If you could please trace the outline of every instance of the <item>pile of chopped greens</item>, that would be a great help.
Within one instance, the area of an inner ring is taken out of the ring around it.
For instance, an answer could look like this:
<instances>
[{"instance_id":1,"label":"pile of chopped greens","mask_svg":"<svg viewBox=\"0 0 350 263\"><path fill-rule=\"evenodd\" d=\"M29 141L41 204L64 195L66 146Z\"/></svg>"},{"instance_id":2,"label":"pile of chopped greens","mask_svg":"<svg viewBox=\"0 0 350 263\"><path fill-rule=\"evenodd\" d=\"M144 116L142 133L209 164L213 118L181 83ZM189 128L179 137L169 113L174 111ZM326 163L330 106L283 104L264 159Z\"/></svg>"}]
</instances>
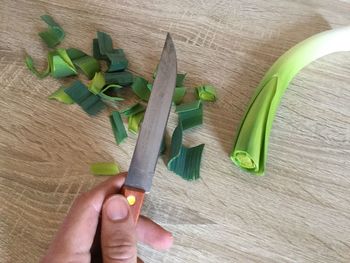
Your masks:
<instances>
[{"instance_id":1,"label":"pile of chopped greens","mask_svg":"<svg viewBox=\"0 0 350 263\"><path fill-rule=\"evenodd\" d=\"M91 80L86 84L79 80L74 80L70 85L60 87L48 97L65 104L76 104L89 115L94 116L110 106L105 102L117 103L126 99L115 95L121 89L131 88L133 92L141 101L125 109L118 111L114 110L110 116L111 125L115 140L118 145L124 142L129 133L138 134L146 108L146 104L150 96L153 85L141 76L135 76L127 70L128 62L123 49L114 49L111 36L104 32L97 32L97 38L93 39L92 50L93 55L91 56L76 48L55 48L58 44L62 42L65 36L64 30L48 15L42 15L42 19L48 26L47 30L38 34L50 49L47 56L47 68L41 72L37 70L31 57L27 55L25 62L31 72L41 79L50 75L54 78L59 79L72 76L76 76L81 73ZM178 115L178 125L174 131L171 141L170 156L167 166L169 170L187 180L195 180L199 178L200 170L200 165L204 144L189 148L184 146L182 142L184 131L203 123L203 102L207 101L212 102L216 100L216 92L214 87L210 85L201 85L196 88L197 99L188 103L182 103L187 90L184 84L186 74L178 74L172 103L177 107L175 111ZM115 175L120 171L116 163L95 163L89 168L94 175ZM108 68L104 73L101 69L100 61L106 61ZM164 137L160 153L165 153L165 142ZM128 121L128 130L124 125L123 118ZM153 76L153 80L156 76L156 70Z\"/></svg>"}]
</instances>

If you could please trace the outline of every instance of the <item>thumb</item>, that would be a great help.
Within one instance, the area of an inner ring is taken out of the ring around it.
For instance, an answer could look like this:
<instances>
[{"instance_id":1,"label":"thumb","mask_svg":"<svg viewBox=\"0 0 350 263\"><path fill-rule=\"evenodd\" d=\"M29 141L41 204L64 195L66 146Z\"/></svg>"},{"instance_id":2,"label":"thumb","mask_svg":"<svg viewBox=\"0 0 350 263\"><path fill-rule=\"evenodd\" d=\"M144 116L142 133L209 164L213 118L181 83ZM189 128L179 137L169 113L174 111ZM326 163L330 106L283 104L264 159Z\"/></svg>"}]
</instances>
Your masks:
<instances>
[{"instance_id":1,"label":"thumb","mask_svg":"<svg viewBox=\"0 0 350 263\"><path fill-rule=\"evenodd\" d=\"M103 206L102 215L101 242L102 254L104 263L137 263L136 234L136 227L134 223L128 203L125 197L121 195L115 195L106 200Z\"/></svg>"}]
</instances>

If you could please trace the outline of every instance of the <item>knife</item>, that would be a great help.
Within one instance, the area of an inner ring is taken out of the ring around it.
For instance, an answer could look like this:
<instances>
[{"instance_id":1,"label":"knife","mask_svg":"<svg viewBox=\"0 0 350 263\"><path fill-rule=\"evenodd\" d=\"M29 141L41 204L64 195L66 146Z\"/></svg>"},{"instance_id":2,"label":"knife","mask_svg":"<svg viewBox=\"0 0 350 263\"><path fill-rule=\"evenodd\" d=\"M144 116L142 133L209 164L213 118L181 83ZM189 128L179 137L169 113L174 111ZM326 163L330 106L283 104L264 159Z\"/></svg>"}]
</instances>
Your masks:
<instances>
[{"instance_id":1,"label":"knife","mask_svg":"<svg viewBox=\"0 0 350 263\"><path fill-rule=\"evenodd\" d=\"M127 199L130 206L133 218L136 224L140 213L144 198L144 194L150 191L157 161L159 156L161 144L172 104L172 98L176 85L177 67L177 63L175 47L169 32L166 39L159 64L156 77L154 81L152 90L141 127L124 186L122 188L121 192Z\"/></svg>"}]
</instances>

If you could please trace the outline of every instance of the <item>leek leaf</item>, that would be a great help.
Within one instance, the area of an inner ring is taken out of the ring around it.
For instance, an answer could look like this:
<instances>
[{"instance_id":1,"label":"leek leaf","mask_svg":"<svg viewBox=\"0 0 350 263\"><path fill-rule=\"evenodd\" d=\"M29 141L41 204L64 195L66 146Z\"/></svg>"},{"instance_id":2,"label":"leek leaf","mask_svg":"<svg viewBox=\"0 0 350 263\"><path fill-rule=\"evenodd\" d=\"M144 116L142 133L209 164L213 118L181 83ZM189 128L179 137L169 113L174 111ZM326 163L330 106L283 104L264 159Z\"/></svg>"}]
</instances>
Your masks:
<instances>
[{"instance_id":1,"label":"leek leaf","mask_svg":"<svg viewBox=\"0 0 350 263\"><path fill-rule=\"evenodd\" d=\"M52 77L57 78L61 78L74 75L78 75L76 69L67 53L68 52L64 49L60 48L55 50L48 53L48 60L50 69L50 73Z\"/></svg>"},{"instance_id":2,"label":"leek leaf","mask_svg":"<svg viewBox=\"0 0 350 263\"><path fill-rule=\"evenodd\" d=\"M120 97L108 95L108 91L122 88L122 86L115 84L110 84L103 88L103 89L99 94L99 96L103 99L110 101L122 101L125 99Z\"/></svg>"},{"instance_id":3,"label":"leek leaf","mask_svg":"<svg viewBox=\"0 0 350 263\"><path fill-rule=\"evenodd\" d=\"M184 82L186 75L186 73L182 74L177 74L176 81L176 87L182 87L184 86Z\"/></svg>"},{"instance_id":4,"label":"leek leaf","mask_svg":"<svg viewBox=\"0 0 350 263\"><path fill-rule=\"evenodd\" d=\"M147 86L148 83L147 80L141 77L137 76L135 76L131 87L134 93L141 99L145 101L148 101L151 93L150 89Z\"/></svg>"},{"instance_id":5,"label":"leek leaf","mask_svg":"<svg viewBox=\"0 0 350 263\"><path fill-rule=\"evenodd\" d=\"M88 83L88 88L91 92L95 94L99 94L104 86L105 86L105 80L102 72L96 72L93 78L89 84Z\"/></svg>"},{"instance_id":6,"label":"leek leaf","mask_svg":"<svg viewBox=\"0 0 350 263\"><path fill-rule=\"evenodd\" d=\"M114 49L113 52L106 53L109 60L109 65L108 72L121 71L125 70L126 69L128 65L128 61L125 56L124 51L121 49Z\"/></svg>"},{"instance_id":7,"label":"leek leaf","mask_svg":"<svg viewBox=\"0 0 350 263\"><path fill-rule=\"evenodd\" d=\"M64 87L60 87L60 88L51 94L48 98L50 99L54 99L61 102L65 104L73 104L74 102L69 95L66 94L65 91L66 88Z\"/></svg>"},{"instance_id":8,"label":"leek leaf","mask_svg":"<svg viewBox=\"0 0 350 263\"><path fill-rule=\"evenodd\" d=\"M100 52L99 43L98 39L93 39L93 57L98 60L106 60L109 58L105 55L102 55Z\"/></svg>"},{"instance_id":9,"label":"leek leaf","mask_svg":"<svg viewBox=\"0 0 350 263\"><path fill-rule=\"evenodd\" d=\"M203 85L196 88L198 98L203 101L210 101L212 102L216 100L217 96L216 91L214 87L210 85Z\"/></svg>"},{"instance_id":10,"label":"leek leaf","mask_svg":"<svg viewBox=\"0 0 350 263\"><path fill-rule=\"evenodd\" d=\"M169 170L174 172L178 175L187 180L195 180L199 178L200 174L200 166L202 154L204 147L204 143L197 146L189 148L182 145L183 131L181 121L175 129L172 136L171 145L171 149L170 158L167 166Z\"/></svg>"},{"instance_id":11,"label":"leek leaf","mask_svg":"<svg viewBox=\"0 0 350 263\"><path fill-rule=\"evenodd\" d=\"M25 63L29 70L40 79L44 78L50 74L50 68L48 64L47 68L44 71L40 72L38 71L34 65L34 62L31 56L27 55L25 59Z\"/></svg>"},{"instance_id":12,"label":"leek leaf","mask_svg":"<svg viewBox=\"0 0 350 263\"><path fill-rule=\"evenodd\" d=\"M108 55L106 54L113 51L113 45L111 37L107 34L108 33L98 31L97 34L98 43L99 49L101 55Z\"/></svg>"},{"instance_id":13,"label":"leek leaf","mask_svg":"<svg viewBox=\"0 0 350 263\"><path fill-rule=\"evenodd\" d=\"M196 100L196 101L189 103L183 104L176 106L176 110L174 110L178 113L179 117L179 121L181 122L183 129L184 130L200 125L203 123L203 108L202 104L200 100Z\"/></svg>"},{"instance_id":14,"label":"leek leaf","mask_svg":"<svg viewBox=\"0 0 350 263\"><path fill-rule=\"evenodd\" d=\"M65 34L62 28L55 22L51 16L47 15L42 15L41 18L48 26L48 30L46 31L40 32L39 35L49 48L52 48L59 44L64 38Z\"/></svg>"},{"instance_id":15,"label":"leek leaf","mask_svg":"<svg viewBox=\"0 0 350 263\"><path fill-rule=\"evenodd\" d=\"M136 134L138 133L140 127L140 123L141 123L144 117L145 112L143 111L129 116L128 119L128 130L133 133Z\"/></svg>"},{"instance_id":16,"label":"leek leaf","mask_svg":"<svg viewBox=\"0 0 350 263\"><path fill-rule=\"evenodd\" d=\"M235 164L242 169L257 175L263 175L265 169L270 132L276 111L282 97L290 82L299 71L313 61L321 57L335 52L346 51L350 51L350 26L319 33L297 44L280 57L267 72L259 84L239 127L232 151L230 157Z\"/></svg>"},{"instance_id":17,"label":"leek leaf","mask_svg":"<svg viewBox=\"0 0 350 263\"><path fill-rule=\"evenodd\" d=\"M173 95L172 101L173 101L175 105L177 105L181 103L186 93L186 88L184 87L176 87Z\"/></svg>"},{"instance_id":18,"label":"leek leaf","mask_svg":"<svg viewBox=\"0 0 350 263\"><path fill-rule=\"evenodd\" d=\"M111 117L110 115L110 120L112 127L113 133L115 137L116 143L119 145L126 137L127 139L127 134L120 114L118 111L113 111Z\"/></svg>"},{"instance_id":19,"label":"leek leaf","mask_svg":"<svg viewBox=\"0 0 350 263\"><path fill-rule=\"evenodd\" d=\"M70 58L75 66L81 69L82 72L90 79L92 79L95 75L95 73L100 71L100 67L99 63L95 58L90 56L79 50L74 48L69 48L68 50L67 48L67 53Z\"/></svg>"},{"instance_id":20,"label":"leek leaf","mask_svg":"<svg viewBox=\"0 0 350 263\"><path fill-rule=\"evenodd\" d=\"M117 84L122 86L126 86L129 85L133 83L133 74L127 71L122 71L124 72L109 72L105 73L105 76L106 84Z\"/></svg>"},{"instance_id":21,"label":"leek leaf","mask_svg":"<svg viewBox=\"0 0 350 263\"><path fill-rule=\"evenodd\" d=\"M95 163L91 164L90 169L91 173L95 175L111 176L116 175L121 172L117 164L113 163L110 163L102 162L100 163Z\"/></svg>"},{"instance_id":22,"label":"leek leaf","mask_svg":"<svg viewBox=\"0 0 350 263\"><path fill-rule=\"evenodd\" d=\"M139 103L137 103L133 105L132 106L121 111L121 115L122 114L127 117L131 116L144 111L146 110L145 106Z\"/></svg>"},{"instance_id":23,"label":"leek leaf","mask_svg":"<svg viewBox=\"0 0 350 263\"><path fill-rule=\"evenodd\" d=\"M90 115L95 115L103 109L105 108L105 104L101 101L100 97L90 92L86 86L78 80L74 82L68 87L63 91L86 112Z\"/></svg>"}]
</instances>

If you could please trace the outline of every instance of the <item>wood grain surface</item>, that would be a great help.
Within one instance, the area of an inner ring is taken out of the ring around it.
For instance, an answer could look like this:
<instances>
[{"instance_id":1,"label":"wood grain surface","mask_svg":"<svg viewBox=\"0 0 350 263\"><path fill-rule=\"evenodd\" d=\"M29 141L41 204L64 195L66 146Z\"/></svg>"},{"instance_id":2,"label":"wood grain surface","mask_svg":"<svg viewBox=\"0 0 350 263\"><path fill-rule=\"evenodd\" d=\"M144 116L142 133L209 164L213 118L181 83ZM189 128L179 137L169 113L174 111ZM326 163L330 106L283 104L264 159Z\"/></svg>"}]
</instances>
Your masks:
<instances>
[{"instance_id":1,"label":"wood grain surface","mask_svg":"<svg viewBox=\"0 0 350 263\"><path fill-rule=\"evenodd\" d=\"M89 175L89 164L100 161L117 161L125 172L128 168L136 139L133 135L119 146L115 146L107 111L92 119L74 105L68 106L47 99L48 95L61 85L69 83L73 78L58 81L51 78L39 80L26 69L23 62L25 53L31 54L40 67L45 68L47 49L36 34L46 27L39 17L46 13L51 14L68 34L61 47L76 47L90 53L92 42L97 30L108 32L112 37L116 47L124 48L132 71L149 78L157 64L167 31L172 34L177 50L179 71L189 73L185 85L190 88L203 83L211 83L218 88L219 102L204 106L204 125L184 133L184 144L190 146L205 143L200 181L187 182L167 170L163 160L159 160L151 194L146 196L143 213L174 233L175 243L173 248L165 252L157 252L143 245L139 245L139 256L148 262L350 262L350 53L340 53L327 56L306 67L293 81L286 93L278 110L272 131L265 177L255 177L241 171L231 163L228 157L237 128L251 96L265 72L279 56L295 44L309 36L324 30L350 24L350 1L332 0L289 1L283 0L197 1L75 0L0 0L0 7L0 211L0 262L37 262L43 254L75 198L104 179ZM169 137L176 125L176 114L172 111L168 127Z\"/></svg>"}]
</instances>

